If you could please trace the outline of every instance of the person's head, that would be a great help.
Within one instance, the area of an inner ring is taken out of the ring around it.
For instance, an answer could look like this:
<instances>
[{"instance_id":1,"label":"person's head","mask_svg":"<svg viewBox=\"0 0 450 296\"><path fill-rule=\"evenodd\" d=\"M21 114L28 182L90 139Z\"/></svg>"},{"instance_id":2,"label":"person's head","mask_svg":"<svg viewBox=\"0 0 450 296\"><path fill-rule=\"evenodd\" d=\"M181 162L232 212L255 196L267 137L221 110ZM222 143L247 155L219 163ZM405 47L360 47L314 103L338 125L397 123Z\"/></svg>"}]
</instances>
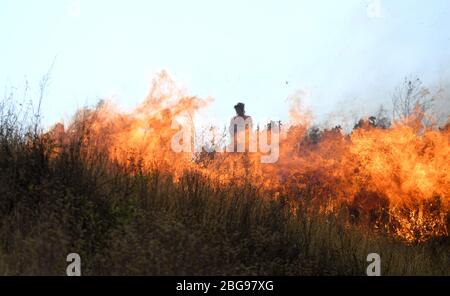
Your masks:
<instances>
[{"instance_id":1,"label":"person's head","mask_svg":"<svg viewBox=\"0 0 450 296\"><path fill-rule=\"evenodd\" d=\"M243 116L245 113L245 105L242 103L241 102L237 103L234 107L234 108L238 116Z\"/></svg>"}]
</instances>

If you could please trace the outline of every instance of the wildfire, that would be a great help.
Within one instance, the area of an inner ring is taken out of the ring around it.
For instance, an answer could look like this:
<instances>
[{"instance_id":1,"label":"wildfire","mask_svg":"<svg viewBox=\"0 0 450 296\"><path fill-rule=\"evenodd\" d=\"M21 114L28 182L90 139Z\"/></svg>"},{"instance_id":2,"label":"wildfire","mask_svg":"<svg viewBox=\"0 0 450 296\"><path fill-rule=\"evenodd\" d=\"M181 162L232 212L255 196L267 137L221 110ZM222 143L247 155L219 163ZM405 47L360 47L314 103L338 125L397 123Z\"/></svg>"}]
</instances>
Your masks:
<instances>
[{"instance_id":1,"label":"wildfire","mask_svg":"<svg viewBox=\"0 0 450 296\"><path fill-rule=\"evenodd\" d=\"M195 129L193 120L197 111L207 105L209 101L185 94L184 90L178 88L164 71L153 82L149 95L134 111L127 113L121 112L108 103L101 104L94 110L87 111L77 117L65 133L78 129L81 122L86 123L89 131L88 144L98 147L107 152L110 158L124 164L134 163L144 170L156 167L177 177L185 170L197 170L224 184L231 182L235 184L251 183L269 198L287 197L296 202L309 202L319 205L324 211L332 211L344 205L348 207L350 223L368 223L375 228L411 242L420 242L436 236L448 236L450 220L449 212L450 206L450 129L418 129L413 124L397 123L391 128L378 128L366 124L346 135L338 128L323 131L315 138L311 136L307 120L298 120L302 113L294 108L291 113L295 116L295 122L286 125L279 144L279 158L277 162L265 164L259 161L261 152L247 153L225 153L198 151L176 153L171 147L171 142L181 127Z\"/></svg>"}]
</instances>

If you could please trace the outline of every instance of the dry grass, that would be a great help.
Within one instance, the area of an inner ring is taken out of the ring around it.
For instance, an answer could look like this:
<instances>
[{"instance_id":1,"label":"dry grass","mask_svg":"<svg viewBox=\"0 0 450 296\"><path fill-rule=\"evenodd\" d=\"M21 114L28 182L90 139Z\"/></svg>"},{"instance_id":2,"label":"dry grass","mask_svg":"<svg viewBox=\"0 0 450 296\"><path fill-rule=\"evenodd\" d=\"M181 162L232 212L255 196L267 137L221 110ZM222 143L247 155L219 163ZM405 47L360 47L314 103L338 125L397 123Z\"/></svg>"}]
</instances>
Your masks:
<instances>
[{"instance_id":1,"label":"dry grass","mask_svg":"<svg viewBox=\"0 0 450 296\"><path fill-rule=\"evenodd\" d=\"M73 141L61 148L58 154L52 153L55 146L31 125L15 119L15 111L8 112L3 105L0 129L0 275L65 275L67 253L78 252L82 259L83 275L365 275L367 254L374 252L381 254L382 275L450 275L450 247L448 239L432 240L420 245L407 245L389 238L347 225L342 217L348 210L343 208L342 213L326 215L315 213L307 205L299 206L294 215L285 198L269 201L258 196L257 190L250 185L222 187L215 186L213 181L194 172L185 172L180 182L175 183L170 176L156 169L146 172L139 171L136 167L124 167L110 161L100 152L86 157L79 141Z\"/></svg>"}]
</instances>

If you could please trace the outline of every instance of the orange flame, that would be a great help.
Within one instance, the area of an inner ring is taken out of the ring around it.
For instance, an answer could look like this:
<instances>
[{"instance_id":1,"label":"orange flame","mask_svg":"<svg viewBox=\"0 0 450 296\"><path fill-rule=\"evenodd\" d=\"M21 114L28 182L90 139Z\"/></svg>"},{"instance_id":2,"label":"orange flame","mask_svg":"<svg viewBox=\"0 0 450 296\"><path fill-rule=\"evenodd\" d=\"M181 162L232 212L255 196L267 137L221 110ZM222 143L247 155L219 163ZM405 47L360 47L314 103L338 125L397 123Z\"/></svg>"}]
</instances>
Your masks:
<instances>
[{"instance_id":1,"label":"orange flame","mask_svg":"<svg viewBox=\"0 0 450 296\"><path fill-rule=\"evenodd\" d=\"M349 208L350 221L360 221L365 215L376 228L381 228L393 235L409 241L423 241L434 236L448 236L450 200L450 176L449 172L450 154L450 127L441 130L423 129L419 132L416 124L398 123L387 129L376 128L367 124L345 136L338 128L317 133L317 139L308 134L309 112L302 113L295 104L290 114L295 117L286 132L282 134L279 159L276 163L264 164L259 161L260 152L250 153L175 153L170 146L171 140L178 130L172 124L174 120L194 129L194 117L197 111L208 104L208 100L186 95L182 89L177 88L166 72L162 72L153 82L149 95L133 112L125 113L118 111L110 103L103 103L83 117L90 122L90 143L107 151L110 158L124 164L137 161L143 170L155 166L178 177L185 169L197 170L222 183L242 184L248 182L259 188L264 196L275 198L281 195L288 196L299 202L308 199L321 206L322 210L331 211L345 204ZM80 119L75 119L68 131L80 123Z\"/></svg>"}]
</instances>

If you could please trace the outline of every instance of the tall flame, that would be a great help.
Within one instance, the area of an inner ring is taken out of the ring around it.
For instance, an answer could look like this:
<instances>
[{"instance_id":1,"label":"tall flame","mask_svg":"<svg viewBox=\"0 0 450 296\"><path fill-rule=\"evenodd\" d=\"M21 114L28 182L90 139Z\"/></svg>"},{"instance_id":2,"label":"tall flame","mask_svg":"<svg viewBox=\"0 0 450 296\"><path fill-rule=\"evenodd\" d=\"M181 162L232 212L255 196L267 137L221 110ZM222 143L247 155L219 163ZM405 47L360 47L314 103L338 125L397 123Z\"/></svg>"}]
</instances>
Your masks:
<instances>
[{"instance_id":1,"label":"tall flame","mask_svg":"<svg viewBox=\"0 0 450 296\"><path fill-rule=\"evenodd\" d=\"M420 128L409 122L397 123L391 128L377 128L366 123L346 136L339 128L327 130L317 134L317 138L311 137L309 126L310 113L301 111L296 103L291 111L293 120L281 137L279 161L271 164L264 164L259 161L260 152L250 153L219 153L215 152L187 153L175 153L169 143L180 127L174 128L173 121L179 122L183 127L189 126L194 130L194 117L199 109L207 105L208 100L186 95L185 91L177 87L166 73L162 72L154 79L149 95L136 109L128 113L121 112L109 103L102 103L94 110L89 110L77 117L65 133L68 134L83 122L89 122L89 143L108 152L110 158L124 164L136 163L144 170L155 166L176 176L187 169L200 171L222 184L230 183L241 184L248 182L261 190L262 195L271 198L288 195L294 203L307 200L319 205L325 211L333 211L345 204L349 210L349 223L366 219L375 227L408 241L423 241L435 236L448 236L450 200L450 127L441 130Z\"/></svg>"}]
</instances>

